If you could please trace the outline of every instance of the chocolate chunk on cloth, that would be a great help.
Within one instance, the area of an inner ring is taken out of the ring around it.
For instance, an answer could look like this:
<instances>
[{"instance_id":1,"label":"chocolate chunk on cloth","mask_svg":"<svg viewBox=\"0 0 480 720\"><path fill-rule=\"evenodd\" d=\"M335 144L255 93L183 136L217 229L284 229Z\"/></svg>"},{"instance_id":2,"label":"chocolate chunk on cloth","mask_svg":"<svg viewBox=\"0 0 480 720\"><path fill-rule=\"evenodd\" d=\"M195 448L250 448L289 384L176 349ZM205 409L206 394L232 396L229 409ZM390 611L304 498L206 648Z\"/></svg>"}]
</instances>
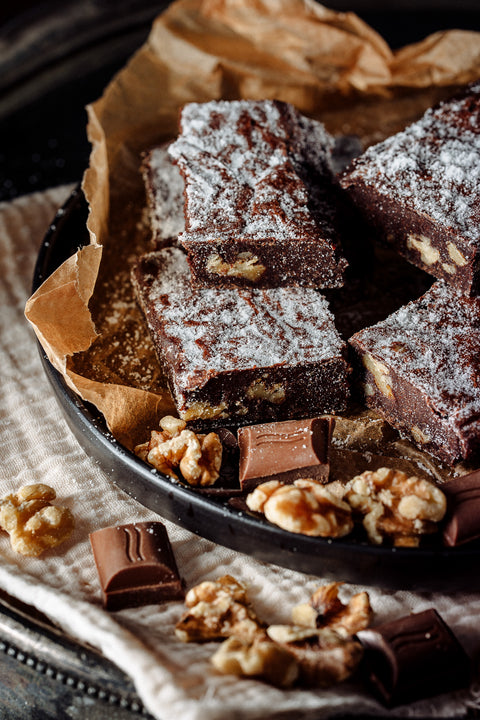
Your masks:
<instances>
[{"instance_id":1,"label":"chocolate chunk on cloth","mask_svg":"<svg viewBox=\"0 0 480 720\"><path fill-rule=\"evenodd\" d=\"M394 248L409 261L432 275L453 285L466 294L476 295L480 293L480 81L466 87L463 93L441 103L403 131L368 149L356 159L341 178L340 183L376 230L380 238Z\"/></svg>"},{"instance_id":2,"label":"chocolate chunk on cloth","mask_svg":"<svg viewBox=\"0 0 480 720\"><path fill-rule=\"evenodd\" d=\"M400 705L466 687L470 683L472 672L470 659L457 639L435 609L430 609L423 612L410 615L377 627L360 631L357 635L365 650L364 661L369 681L376 692L387 706Z\"/></svg>"},{"instance_id":3,"label":"chocolate chunk on cloth","mask_svg":"<svg viewBox=\"0 0 480 720\"><path fill-rule=\"evenodd\" d=\"M109 610L119 610L125 608L160 603L173 600L184 600L184 591L166 529L160 522L142 522L101 529L89 535L101 586L104 607Z\"/></svg>"},{"instance_id":4,"label":"chocolate chunk on cloth","mask_svg":"<svg viewBox=\"0 0 480 720\"><path fill-rule=\"evenodd\" d=\"M455 478L442 485L442 489L447 499L447 513L443 533L444 543L448 546L457 546L476 539L480 537L480 469L466 475Z\"/></svg>"},{"instance_id":5,"label":"chocolate chunk on cloth","mask_svg":"<svg viewBox=\"0 0 480 720\"><path fill-rule=\"evenodd\" d=\"M439 280L421 298L406 305L382 321L353 335L350 342L358 358L358 369L367 405L375 410L422 449L450 465L460 459L469 460L480 448L480 298L470 298Z\"/></svg>"},{"instance_id":6,"label":"chocolate chunk on cloth","mask_svg":"<svg viewBox=\"0 0 480 720\"><path fill-rule=\"evenodd\" d=\"M343 273L348 265L340 249L341 221L337 195L342 192L334 183L335 171L331 160L336 143L321 123L302 116L291 104L273 100L256 101L236 100L187 104L182 110L179 137L169 148L169 153L177 163L185 181L185 231L179 235L179 242L187 251L192 273L192 282L197 285L274 287L290 285L330 288L343 286Z\"/></svg>"},{"instance_id":7,"label":"chocolate chunk on cloth","mask_svg":"<svg viewBox=\"0 0 480 720\"><path fill-rule=\"evenodd\" d=\"M253 422L312 416L340 411L346 407L349 391L349 366L346 360L346 345L337 333L327 302L316 290L305 288L274 288L270 289L238 288L225 289L192 287L185 254L175 247L144 255L133 268L132 279L138 301L145 315L152 339L169 384L180 417L186 421L199 421L220 426L226 418Z\"/></svg>"},{"instance_id":8,"label":"chocolate chunk on cloth","mask_svg":"<svg viewBox=\"0 0 480 720\"><path fill-rule=\"evenodd\" d=\"M243 490L249 491L262 482L273 480L290 483L299 478L311 478L321 482L327 482L329 474L329 455L330 443L335 420L329 417L302 420L292 420L275 423L268 423L240 428L237 433L240 451L239 478Z\"/></svg>"}]
</instances>

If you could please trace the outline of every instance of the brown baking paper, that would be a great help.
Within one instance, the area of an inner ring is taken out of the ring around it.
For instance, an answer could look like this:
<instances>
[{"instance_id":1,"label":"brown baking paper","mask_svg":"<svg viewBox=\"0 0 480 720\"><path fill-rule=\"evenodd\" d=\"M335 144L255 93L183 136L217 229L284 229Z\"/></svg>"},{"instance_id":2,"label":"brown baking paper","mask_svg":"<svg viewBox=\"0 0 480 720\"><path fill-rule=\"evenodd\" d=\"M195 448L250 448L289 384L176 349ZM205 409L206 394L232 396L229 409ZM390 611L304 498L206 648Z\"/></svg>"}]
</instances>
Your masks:
<instances>
[{"instance_id":1,"label":"brown baking paper","mask_svg":"<svg viewBox=\"0 0 480 720\"><path fill-rule=\"evenodd\" d=\"M454 30L437 34L394 53L380 36L354 14L334 12L310 0L178 0L156 19L146 42L88 110L88 135L92 145L91 159L82 184L89 206L90 244L68 260L29 299L25 312L53 365L62 373L68 385L102 412L114 437L129 448L147 438L161 416L175 410L129 284L129 267L133 258L148 247L148 230L144 221L144 192L139 170L141 152L176 135L178 111L185 102L243 98L275 98L291 102L306 114L321 119L333 134L357 133L366 145L398 130L421 115L424 109L461 85L480 76L480 34Z\"/></svg>"}]
</instances>

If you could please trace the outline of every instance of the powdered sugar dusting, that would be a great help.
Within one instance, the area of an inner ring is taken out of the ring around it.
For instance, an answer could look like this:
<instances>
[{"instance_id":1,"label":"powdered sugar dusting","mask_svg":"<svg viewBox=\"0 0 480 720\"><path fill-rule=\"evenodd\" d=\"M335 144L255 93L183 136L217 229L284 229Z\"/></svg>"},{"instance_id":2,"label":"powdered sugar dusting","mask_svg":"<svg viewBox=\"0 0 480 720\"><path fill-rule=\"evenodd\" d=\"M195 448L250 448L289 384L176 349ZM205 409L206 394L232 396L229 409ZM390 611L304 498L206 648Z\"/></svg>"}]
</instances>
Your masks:
<instances>
[{"instance_id":1,"label":"powdered sugar dusting","mask_svg":"<svg viewBox=\"0 0 480 720\"><path fill-rule=\"evenodd\" d=\"M242 235L254 239L263 238L328 237L336 235L332 223L332 211L325 199L310 190L307 176L314 174L317 186L332 182L333 173L331 158L334 141L321 124L300 115L292 106L275 101L245 101L190 103L183 109L180 136L170 147L169 152L178 163L186 181L186 239L200 241L219 234L225 237Z\"/></svg>"},{"instance_id":2,"label":"powdered sugar dusting","mask_svg":"<svg viewBox=\"0 0 480 720\"><path fill-rule=\"evenodd\" d=\"M390 369L407 379L426 394L435 410L446 416L456 417L456 422L460 424L480 412L480 298L467 298L455 289L440 281L436 283L419 300L409 303L375 326L361 331L355 336L369 352L379 359Z\"/></svg>"},{"instance_id":3,"label":"powdered sugar dusting","mask_svg":"<svg viewBox=\"0 0 480 720\"><path fill-rule=\"evenodd\" d=\"M181 367L177 378L180 385L187 385L194 376L196 385L203 376L205 382L211 374L279 365L287 366L321 361L343 356L345 346L337 332L326 300L315 290L293 288L255 289L226 289L191 288L189 281L189 272L184 254L176 248L168 248L159 252L146 255L142 260L142 269L148 273L144 302L153 303L149 312L161 321L163 335L171 345L176 367Z\"/></svg>"},{"instance_id":4,"label":"powdered sugar dusting","mask_svg":"<svg viewBox=\"0 0 480 720\"><path fill-rule=\"evenodd\" d=\"M167 146L157 146L147 154L142 167L142 172L147 192L147 198L150 224L154 238L158 242L175 239L184 231L185 226L183 210L183 199L184 183L183 178L178 168L172 161L168 153Z\"/></svg>"},{"instance_id":5,"label":"powdered sugar dusting","mask_svg":"<svg viewBox=\"0 0 480 720\"><path fill-rule=\"evenodd\" d=\"M480 81L470 86L465 95L442 103L438 107L428 110L422 118L403 131L370 148L355 161L346 179L347 183L358 181L374 187L380 194L401 199L413 210L425 214L445 228L458 233L478 247L480 240Z\"/></svg>"}]
</instances>

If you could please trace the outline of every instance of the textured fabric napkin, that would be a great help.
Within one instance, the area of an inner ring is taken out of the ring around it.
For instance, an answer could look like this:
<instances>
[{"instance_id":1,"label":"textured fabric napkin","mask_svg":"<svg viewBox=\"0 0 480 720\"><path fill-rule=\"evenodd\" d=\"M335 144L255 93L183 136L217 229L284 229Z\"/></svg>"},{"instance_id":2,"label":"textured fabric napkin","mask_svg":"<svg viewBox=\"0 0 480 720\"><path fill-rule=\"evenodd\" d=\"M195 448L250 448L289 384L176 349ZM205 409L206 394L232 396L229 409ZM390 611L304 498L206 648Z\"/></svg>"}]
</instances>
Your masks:
<instances>
[{"instance_id":1,"label":"textured fabric napkin","mask_svg":"<svg viewBox=\"0 0 480 720\"><path fill-rule=\"evenodd\" d=\"M216 645L183 644L174 636L174 626L184 609L181 602L110 613L102 609L98 579L87 534L110 525L160 518L119 490L83 450L69 430L42 369L33 332L24 318L23 311L30 289L34 263L43 236L58 207L68 195L70 188L62 187L0 205L1 329L1 350L0 417L2 457L0 468L0 497L32 482L48 483L57 491L57 503L69 507L77 520L73 536L60 547L37 558L26 558L12 552L7 534L0 533L0 587L13 596L38 608L72 637L94 645L131 677L146 708L160 720L213 720L228 717L244 720L258 718L328 718L342 713L356 715L385 715L384 709L360 686L349 682L327 691L282 691L253 680L243 680L217 674L208 661ZM248 585L250 597L259 616L271 623L288 622L292 605L306 601L323 580L260 562L203 540L166 521L176 560L187 587L229 573ZM343 585L344 596L367 589L378 623L435 606L467 650L472 654L480 648L480 594L448 594L420 594L412 590L390 593L375 588ZM462 717L471 708L480 708L480 689L478 685L467 690L405 706L389 713L389 717Z\"/></svg>"}]
</instances>

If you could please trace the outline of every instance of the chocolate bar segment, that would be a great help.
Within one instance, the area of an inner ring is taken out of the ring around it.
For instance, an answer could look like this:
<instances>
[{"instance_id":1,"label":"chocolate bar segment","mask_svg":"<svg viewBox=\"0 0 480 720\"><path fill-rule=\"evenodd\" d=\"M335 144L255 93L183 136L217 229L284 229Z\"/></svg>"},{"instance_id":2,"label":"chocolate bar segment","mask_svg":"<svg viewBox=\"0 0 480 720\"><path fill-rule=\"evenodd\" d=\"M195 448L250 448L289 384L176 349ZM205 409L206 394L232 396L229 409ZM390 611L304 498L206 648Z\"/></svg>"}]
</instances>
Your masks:
<instances>
[{"instance_id":1,"label":"chocolate bar segment","mask_svg":"<svg viewBox=\"0 0 480 720\"><path fill-rule=\"evenodd\" d=\"M226 289L192 287L184 253L173 247L160 251L143 256L134 268L132 278L138 301L145 315L154 344L167 377L180 417L187 421L201 421L209 425L222 426L226 418L253 422L312 416L339 411L347 405L349 366L345 359L346 347L337 332L326 301L319 293L311 289L289 288L261 289L238 288Z\"/></svg>"},{"instance_id":2,"label":"chocolate bar segment","mask_svg":"<svg viewBox=\"0 0 480 720\"><path fill-rule=\"evenodd\" d=\"M160 522L143 522L114 527L108 527L90 534L90 540L102 590L103 603L106 609L114 610L183 599L184 593L171 546L165 527Z\"/></svg>"},{"instance_id":3,"label":"chocolate bar segment","mask_svg":"<svg viewBox=\"0 0 480 720\"><path fill-rule=\"evenodd\" d=\"M352 163L340 182L383 241L392 246L409 261L432 275L453 285L466 294L479 295L480 288L480 81L466 87L463 93L428 110L422 118L401 132L370 148Z\"/></svg>"},{"instance_id":4,"label":"chocolate bar segment","mask_svg":"<svg viewBox=\"0 0 480 720\"><path fill-rule=\"evenodd\" d=\"M468 656L455 636L434 608L423 612L410 615L377 627L360 631L357 635L365 650L364 660L370 684L387 706L402 705L419 699L453 691L468 686L471 679L471 664Z\"/></svg>"},{"instance_id":5,"label":"chocolate bar segment","mask_svg":"<svg viewBox=\"0 0 480 720\"><path fill-rule=\"evenodd\" d=\"M179 237L179 241L187 251L194 284L201 286L230 286L275 287L290 285L330 288L343 286L343 273L347 265L340 248L339 188L335 186L332 158L335 143L322 124L300 115L293 106L283 102L238 100L187 104L182 111L180 136L168 149L185 179L185 231Z\"/></svg>"},{"instance_id":6,"label":"chocolate bar segment","mask_svg":"<svg viewBox=\"0 0 480 720\"><path fill-rule=\"evenodd\" d=\"M380 323L357 333L349 340L358 358L359 371L367 405L377 410L388 422L408 436L422 449L451 465L459 459L469 459L478 451L480 444L480 298L469 298L439 280L421 298L406 305Z\"/></svg>"},{"instance_id":7,"label":"chocolate bar segment","mask_svg":"<svg viewBox=\"0 0 480 720\"><path fill-rule=\"evenodd\" d=\"M476 539L480 537L480 469L466 475L455 478L442 485L442 490L447 498L447 512L443 534L444 543L449 546L457 546Z\"/></svg>"},{"instance_id":8,"label":"chocolate bar segment","mask_svg":"<svg viewBox=\"0 0 480 720\"><path fill-rule=\"evenodd\" d=\"M240 428L237 433L240 451L239 476L242 489L250 491L260 483L275 479L281 482L291 483L300 478L310 478L326 483L329 475L329 448L334 425L334 418L324 417L305 420L292 420L275 423L268 423Z\"/></svg>"}]
</instances>

